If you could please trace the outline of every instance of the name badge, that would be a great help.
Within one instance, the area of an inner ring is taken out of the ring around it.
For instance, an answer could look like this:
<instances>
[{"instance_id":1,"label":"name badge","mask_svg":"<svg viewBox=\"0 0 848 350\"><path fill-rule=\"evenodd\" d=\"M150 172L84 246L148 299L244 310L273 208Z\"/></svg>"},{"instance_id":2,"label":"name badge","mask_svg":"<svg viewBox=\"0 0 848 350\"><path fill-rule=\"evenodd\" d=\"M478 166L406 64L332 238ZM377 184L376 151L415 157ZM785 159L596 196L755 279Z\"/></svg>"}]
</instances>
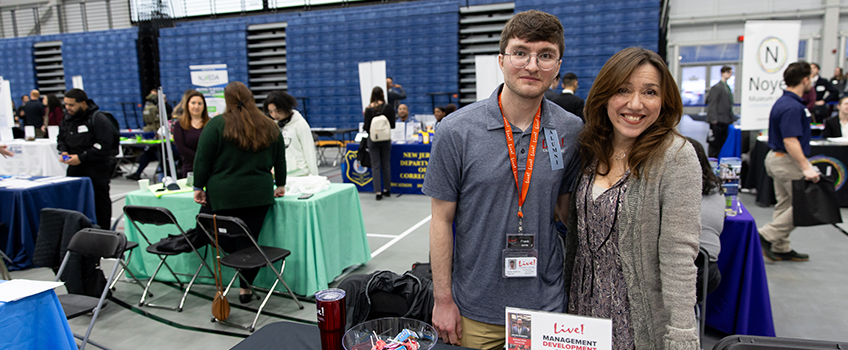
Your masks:
<instances>
[{"instance_id":1,"label":"name badge","mask_svg":"<svg viewBox=\"0 0 848 350\"><path fill-rule=\"evenodd\" d=\"M88 132L88 129L86 125L79 125L78 128L77 132L80 133L84 133Z\"/></svg>"},{"instance_id":2,"label":"name badge","mask_svg":"<svg viewBox=\"0 0 848 350\"><path fill-rule=\"evenodd\" d=\"M551 170L558 170L563 169L564 166L560 147L559 140L557 133L555 129L549 129L545 128L544 131L546 141L548 148L548 152L551 164Z\"/></svg>"},{"instance_id":3,"label":"name badge","mask_svg":"<svg viewBox=\"0 0 848 350\"><path fill-rule=\"evenodd\" d=\"M537 263L538 251L535 247L536 234L517 233L519 234L507 234L507 248L503 250L502 254L503 260L503 278L532 278L537 276Z\"/></svg>"},{"instance_id":4,"label":"name badge","mask_svg":"<svg viewBox=\"0 0 848 350\"><path fill-rule=\"evenodd\" d=\"M812 117L811 112L807 109L806 108L804 109L806 118L810 118Z\"/></svg>"},{"instance_id":5,"label":"name badge","mask_svg":"<svg viewBox=\"0 0 848 350\"><path fill-rule=\"evenodd\" d=\"M817 92L821 92L825 91L825 86L821 85L817 86L816 85L816 90Z\"/></svg>"}]
</instances>

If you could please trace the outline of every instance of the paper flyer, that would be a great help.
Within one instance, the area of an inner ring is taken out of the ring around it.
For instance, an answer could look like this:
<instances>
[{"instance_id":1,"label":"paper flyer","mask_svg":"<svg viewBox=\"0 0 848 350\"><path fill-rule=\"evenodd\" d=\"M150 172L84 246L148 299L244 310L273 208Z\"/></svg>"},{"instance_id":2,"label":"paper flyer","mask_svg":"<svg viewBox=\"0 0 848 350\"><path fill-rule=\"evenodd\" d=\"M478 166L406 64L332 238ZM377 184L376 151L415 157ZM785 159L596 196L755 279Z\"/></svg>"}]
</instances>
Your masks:
<instances>
[{"instance_id":1,"label":"paper flyer","mask_svg":"<svg viewBox=\"0 0 848 350\"><path fill-rule=\"evenodd\" d=\"M508 350L600 350L612 349L612 323L610 319L604 319L556 313L536 311L506 307L506 342Z\"/></svg>"}]
</instances>

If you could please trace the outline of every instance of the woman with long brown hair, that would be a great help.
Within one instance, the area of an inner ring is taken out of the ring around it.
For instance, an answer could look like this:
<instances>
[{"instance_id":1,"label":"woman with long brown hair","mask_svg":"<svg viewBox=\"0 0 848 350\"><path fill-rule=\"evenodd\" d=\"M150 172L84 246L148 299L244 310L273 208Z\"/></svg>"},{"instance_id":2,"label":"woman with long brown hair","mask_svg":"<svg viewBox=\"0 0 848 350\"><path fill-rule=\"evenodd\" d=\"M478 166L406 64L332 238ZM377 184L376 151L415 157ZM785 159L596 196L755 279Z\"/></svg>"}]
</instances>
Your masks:
<instances>
[{"instance_id":1,"label":"woman with long brown hair","mask_svg":"<svg viewBox=\"0 0 848 350\"><path fill-rule=\"evenodd\" d=\"M174 123L173 132L174 143L178 151L182 161L182 173L184 177L188 172L192 172L195 155L197 151L199 139L203 129L210 119L207 109L205 97L199 92L193 89L189 89L184 93L183 98L176 110L181 112L177 117L177 122Z\"/></svg>"},{"instance_id":2,"label":"woman with long brown hair","mask_svg":"<svg viewBox=\"0 0 848 350\"><path fill-rule=\"evenodd\" d=\"M381 200L384 196L390 199L391 177L391 140L376 140L375 135L369 135L368 143L368 149L371 158L372 182L374 190L376 194L376 200ZM376 116L385 116L388 120L390 128L394 130L395 124L395 119L394 110L386 104L384 97L383 89L378 86L372 89L371 97L369 106L364 111L364 130L370 134L372 121Z\"/></svg>"},{"instance_id":3,"label":"woman with long brown hair","mask_svg":"<svg viewBox=\"0 0 848 350\"><path fill-rule=\"evenodd\" d=\"M698 349L698 340L694 317L696 269L694 262L697 255L700 230L701 170L694 149L675 129L682 115L682 103L678 89L661 56L642 48L627 48L613 55L601 70L588 96L584 110L585 126L579 138L583 171L576 184L569 217L564 277L568 300L568 313L612 319L614 349Z\"/></svg>"},{"instance_id":4,"label":"woman with long brown hair","mask_svg":"<svg viewBox=\"0 0 848 350\"><path fill-rule=\"evenodd\" d=\"M205 206L210 206L213 213L241 218L248 227L252 236L258 240L267 211L274 203L274 198L283 196L285 192L286 174L285 147L277 125L257 108L253 95L242 82L231 82L224 89L226 108L225 112L207 123L201 134L194 162L194 193L195 201ZM242 270L240 301L244 303L251 301L249 285L257 275L258 269ZM245 238L231 242L219 241L221 248L229 253L252 246L250 239Z\"/></svg>"}]
</instances>

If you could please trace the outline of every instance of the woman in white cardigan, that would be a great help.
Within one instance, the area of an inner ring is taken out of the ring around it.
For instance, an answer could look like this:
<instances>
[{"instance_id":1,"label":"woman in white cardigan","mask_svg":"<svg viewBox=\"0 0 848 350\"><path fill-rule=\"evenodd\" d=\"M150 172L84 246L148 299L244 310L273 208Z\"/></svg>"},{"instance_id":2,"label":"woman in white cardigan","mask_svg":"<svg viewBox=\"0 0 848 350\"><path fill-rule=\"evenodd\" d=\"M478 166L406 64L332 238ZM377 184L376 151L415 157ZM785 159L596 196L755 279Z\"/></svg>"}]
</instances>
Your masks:
<instances>
[{"instance_id":1,"label":"woman in white cardigan","mask_svg":"<svg viewBox=\"0 0 848 350\"><path fill-rule=\"evenodd\" d=\"M587 98L584 114L586 124L580 136L580 148L583 170L574 187L568 225L564 274L569 313L611 319L613 327L613 349L699 349L694 313L696 270L694 262L697 255L700 231L701 170L694 149L675 129L681 118L682 104L679 91L663 60L656 53L640 48L627 48L614 55L601 70Z\"/></svg>"},{"instance_id":2,"label":"woman in white cardigan","mask_svg":"<svg viewBox=\"0 0 848 350\"><path fill-rule=\"evenodd\" d=\"M277 122L281 129L286 148L287 176L301 176L318 175L316 153L314 139L308 123L297 110L293 110L297 104L296 99L287 93L280 91L274 91L269 94L264 102L265 111Z\"/></svg>"}]
</instances>

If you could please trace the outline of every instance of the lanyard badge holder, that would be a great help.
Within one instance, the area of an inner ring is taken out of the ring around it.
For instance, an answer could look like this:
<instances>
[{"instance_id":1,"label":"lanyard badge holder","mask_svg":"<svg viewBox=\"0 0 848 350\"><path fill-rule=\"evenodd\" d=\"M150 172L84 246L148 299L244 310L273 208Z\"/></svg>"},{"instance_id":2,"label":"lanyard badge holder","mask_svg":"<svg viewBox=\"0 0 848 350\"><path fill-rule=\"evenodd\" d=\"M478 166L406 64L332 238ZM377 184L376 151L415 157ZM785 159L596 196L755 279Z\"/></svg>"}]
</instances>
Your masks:
<instances>
[{"instance_id":1,"label":"lanyard badge holder","mask_svg":"<svg viewBox=\"0 0 848 350\"><path fill-rule=\"evenodd\" d=\"M523 184L519 183L516 151L511 126L503 114L500 94L498 100L503 119L511 167L519 193L518 214L518 232L506 234L506 249L502 251L503 263L503 278L537 277L538 251L535 247L536 239L536 234L525 232L523 228L523 205L527 195L532 174L540 130L540 120L541 104L535 115L523 182Z\"/></svg>"}]
</instances>

